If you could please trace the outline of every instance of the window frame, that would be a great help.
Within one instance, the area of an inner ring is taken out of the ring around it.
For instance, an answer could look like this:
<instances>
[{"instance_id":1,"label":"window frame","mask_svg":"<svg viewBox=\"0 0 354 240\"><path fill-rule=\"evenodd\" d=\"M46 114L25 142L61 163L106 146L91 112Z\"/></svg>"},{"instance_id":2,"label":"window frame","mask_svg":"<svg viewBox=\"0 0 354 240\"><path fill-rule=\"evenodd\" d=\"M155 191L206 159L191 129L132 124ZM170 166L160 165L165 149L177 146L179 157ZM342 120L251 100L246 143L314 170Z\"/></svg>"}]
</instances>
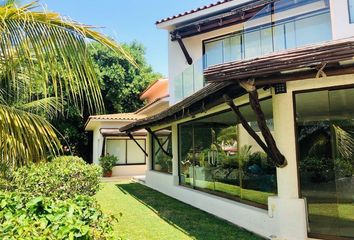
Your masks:
<instances>
[{"instance_id":1,"label":"window frame","mask_svg":"<svg viewBox=\"0 0 354 240\"><path fill-rule=\"evenodd\" d=\"M156 172L169 175L170 175L174 174L172 173L154 169L154 144L155 138L150 133L150 150L151 152L150 157L150 170ZM167 126L167 127L159 129L153 131L154 135L157 132L165 130L171 131L171 136L170 134L171 140L172 143L172 126ZM173 156L171 159L172 167L173 169Z\"/></svg>"},{"instance_id":2,"label":"window frame","mask_svg":"<svg viewBox=\"0 0 354 240\"><path fill-rule=\"evenodd\" d=\"M125 163L117 163L113 166L119 167L120 166L133 166L146 165L147 161L147 158L145 154L144 155L144 163L128 163L128 141L130 142L134 142L135 145L136 143L132 140L127 138L123 138L107 137L106 139L105 150L105 154L107 154L107 142L111 140L112 141L125 141ZM147 147L147 143L146 138L136 138L137 141L144 141L144 145L145 151Z\"/></svg>"},{"instance_id":3,"label":"window frame","mask_svg":"<svg viewBox=\"0 0 354 240\"><path fill-rule=\"evenodd\" d=\"M181 159L181 126L187 123L191 123L200 120L211 117L221 114L229 112L233 111L232 110L227 108L227 109L212 113L202 117L183 122L177 124L177 132L178 136L177 140L178 148L178 162L177 160L178 168L178 185L186 188L195 190L230 200L248 205L254 207L266 210L268 210L268 205L269 204L265 205L247 200L234 196L224 193L210 190L182 183L181 178L181 167L180 163ZM271 95L259 99L259 101L263 101L267 100L272 99ZM238 106L239 108L250 105L250 104L251 103L247 102Z\"/></svg>"},{"instance_id":4,"label":"window frame","mask_svg":"<svg viewBox=\"0 0 354 240\"><path fill-rule=\"evenodd\" d=\"M205 45L208 43L217 41L221 41L227 38L233 37L234 36L241 35L241 60L235 60L237 61L241 61L246 59L245 56L245 33L249 33L257 31L261 31L265 27L269 26L269 23L265 23L250 28L245 31L244 29L240 29L236 31L205 39L202 40L202 44L203 64L203 69L207 69L206 55L205 57L206 51ZM328 8L324 9L320 9L315 11L302 14L294 16L284 19L281 20L276 23L275 26L292 22L310 17L316 16L322 14L326 14L324 13L330 14L330 10L331 9ZM225 62L224 62L220 63L221 64L225 64ZM349 4L348 6L348 12L349 10ZM284 41L286 41L285 39L284 37ZM291 49L293 48L288 48ZM274 53L274 48L273 51ZM289 49L284 49L287 50ZM224 61L224 57L223 60Z\"/></svg>"}]
</instances>

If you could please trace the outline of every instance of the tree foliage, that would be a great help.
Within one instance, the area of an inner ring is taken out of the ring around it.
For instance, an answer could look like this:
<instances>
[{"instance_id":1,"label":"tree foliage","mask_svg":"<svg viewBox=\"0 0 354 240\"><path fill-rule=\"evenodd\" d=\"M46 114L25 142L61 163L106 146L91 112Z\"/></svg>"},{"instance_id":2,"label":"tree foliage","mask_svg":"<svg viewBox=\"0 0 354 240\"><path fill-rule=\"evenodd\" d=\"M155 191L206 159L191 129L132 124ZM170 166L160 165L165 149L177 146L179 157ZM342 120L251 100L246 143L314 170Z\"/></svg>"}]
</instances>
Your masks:
<instances>
[{"instance_id":1,"label":"tree foliage","mask_svg":"<svg viewBox=\"0 0 354 240\"><path fill-rule=\"evenodd\" d=\"M60 149L60 144L55 131L51 124L47 121L47 112L63 111L64 107L67 102L82 110L84 103L91 112L103 110L103 103L97 76L88 51L88 40L95 40L115 52L119 52L131 65L136 65L123 48L110 39L97 32L91 27L68 20L53 12L39 10L38 2L34 2L18 7L11 1L6 1L0 8L0 122L0 161L9 163L14 167L24 165L31 161L39 161L45 158L50 154L55 155Z\"/></svg>"},{"instance_id":2,"label":"tree foliage","mask_svg":"<svg viewBox=\"0 0 354 240\"><path fill-rule=\"evenodd\" d=\"M139 99L140 94L153 81L161 77L161 75L155 72L147 63L145 56L145 50L143 46L136 42L122 45L124 52L131 56L137 67L133 66L128 59L124 57L124 54L114 51L100 44L92 44L90 48L90 53L96 73L99 77L99 82L104 104L107 114L126 112L133 112L143 106L144 102ZM93 148L89 144L88 133L84 133L84 126L89 114L87 110L82 113L74 106L67 104L65 106L65 114L51 121L54 126L59 129L62 135L62 144L68 146L73 153L87 160L91 157L91 152L87 150Z\"/></svg>"},{"instance_id":3,"label":"tree foliage","mask_svg":"<svg viewBox=\"0 0 354 240\"><path fill-rule=\"evenodd\" d=\"M98 73L100 81L100 86L107 113L111 113L132 112L143 106L143 102L139 98L141 92L153 81L161 77L161 75L153 71L150 65L147 64L145 57L145 48L140 44L136 42L132 42L134 43L121 45L124 50L131 55L137 67L132 66L129 62L121 53L115 52L104 46L97 44L93 44L90 50L96 71Z\"/></svg>"}]
</instances>

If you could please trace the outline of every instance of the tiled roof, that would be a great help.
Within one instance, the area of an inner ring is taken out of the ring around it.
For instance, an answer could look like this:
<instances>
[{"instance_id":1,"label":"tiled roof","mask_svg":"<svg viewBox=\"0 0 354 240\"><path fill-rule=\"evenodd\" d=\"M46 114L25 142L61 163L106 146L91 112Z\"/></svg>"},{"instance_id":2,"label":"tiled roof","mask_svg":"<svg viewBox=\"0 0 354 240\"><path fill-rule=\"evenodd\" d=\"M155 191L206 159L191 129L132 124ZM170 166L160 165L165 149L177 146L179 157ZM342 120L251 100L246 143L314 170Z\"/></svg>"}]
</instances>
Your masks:
<instances>
[{"instance_id":1,"label":"tiled roof","mask_svg":"<svg viewBox=\"0 0 354 240\"><path fill-rule=\"evenodd\" d=\"M136 111L135 114L138 114L142 111L148 108L158 102L169 97L170 95L168 94L164 96L156 99L153 101L147 104L141 108Z\"/></svg>"},{"instance_id":2,"label":"tiled roof","mask_svg":"<svg viewBox=\"0 0 354 240\"><path fill-rule=\"evenodd\" d=\"M114 114L104 115L100 115L90 116L89 119L92 120L137 120L147 117L144 115L132 113L121 113L119 114Z\"/></svg>"},{"instance_id":3,"label":"tiled roof","mask_svg":"<svg viewBox=\"0 0 354 240\"><path fill-rule=\"evenodd\" d=\"M223 4L234 0L223 0L221 1L217 1L217 2L194 9L176 15L156 21L156 24L159 24L165 22L181 17L191 14L207 9Z\"/></svg>"}]
</instances>

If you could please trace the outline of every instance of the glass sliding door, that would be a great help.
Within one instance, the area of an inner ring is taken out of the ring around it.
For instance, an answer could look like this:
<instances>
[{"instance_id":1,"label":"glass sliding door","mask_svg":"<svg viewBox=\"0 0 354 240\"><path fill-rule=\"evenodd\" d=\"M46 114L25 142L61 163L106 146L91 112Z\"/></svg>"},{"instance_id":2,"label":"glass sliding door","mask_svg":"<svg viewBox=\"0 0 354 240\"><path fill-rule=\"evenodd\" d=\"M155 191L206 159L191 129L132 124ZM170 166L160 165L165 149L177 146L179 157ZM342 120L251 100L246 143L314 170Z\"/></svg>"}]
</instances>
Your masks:
<instances>
[{"instance_id":1,"label":"glass sliding door","mask_svg":"<svg viewBox=\"0 0 354 240\"><path fill-rule=\"evenodd\" d=\"M354 88L349 89L333 90L326 90L313 92L299 93L295 95L296 103L296 113L299 169L300 179L300 188L302 197L306 198L308 207L309 233L314 236L330 236L341 237L345 239L354 239L354 103Z\"/></svg>"}]
</instances>

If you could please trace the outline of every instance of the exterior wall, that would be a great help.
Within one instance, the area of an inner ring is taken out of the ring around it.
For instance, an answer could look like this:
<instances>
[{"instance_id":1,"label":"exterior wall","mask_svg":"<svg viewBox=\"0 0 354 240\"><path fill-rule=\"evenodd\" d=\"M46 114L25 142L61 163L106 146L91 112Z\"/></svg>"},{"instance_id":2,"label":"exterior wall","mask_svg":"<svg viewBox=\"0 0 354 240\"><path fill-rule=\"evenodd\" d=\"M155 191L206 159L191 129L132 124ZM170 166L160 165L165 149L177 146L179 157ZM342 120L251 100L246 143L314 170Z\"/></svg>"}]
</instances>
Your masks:
<instances>
[{"instance_id":1,"label":"exterior wall","mask_svg":"<svg viewBox=\"0 0 354 240\"><path fill-rule=\"evenodd\" d=\"M146 165L133 165L129 166L117 166L113 168L112 173L113 176L136 176L145 175L145 174L147 167Z\"/></svg>"},{"instance_id":2,"label":"exterior wall","mask_svg":"<svg viewBox=\"0 0 354 240\"><path fill-rule=\"evenodd\" d=\"M178 170L178 124L184 122L191 120L191 117L172 123L173 154L173 174L171 175L148 170L146 174L146 184L150 187L186 203L201 209L249 230L264 237L271 239L303 240L308 239L307 234L307 224L306 205L304 200L300 198L299 192L296 147L295 128L295 122L293 108L293 91L354 84L354 75L344 75L342 76L310 79L290 82L287 83L287 93L278 95L272 94L273 106L274 136L280 150L287 159L288 164L285 168L277 169L277 174L278 196L268 198L268 211L237 202L229 200L216 196L180 186L179 187ZM218 112L227 108L226 104L222 104L210 110L206 113L198 114L194 119ZM247 96L235 100L235 104L240 105L247 102ZM261 98L269 95L269 92L263 91L259 93ZM166 125L152 129L154 130L167 127ZM148 166L150 165L152 159L149 159ZM150 146L149 139L148 146Z\"/></svg>"},{"instance_id":3,"label":"exterior wall","mask_svg":"<svg viewBox=\"0 0 354 240\"><path fill-rule=\"evenodd\" d=\"M338 39L350 37L354 36L354 23L350 23L348 4L348 0L330 0L331 15L332 23L332 29L333 37L334 39Z\"/></svg>"}]
</instances>

